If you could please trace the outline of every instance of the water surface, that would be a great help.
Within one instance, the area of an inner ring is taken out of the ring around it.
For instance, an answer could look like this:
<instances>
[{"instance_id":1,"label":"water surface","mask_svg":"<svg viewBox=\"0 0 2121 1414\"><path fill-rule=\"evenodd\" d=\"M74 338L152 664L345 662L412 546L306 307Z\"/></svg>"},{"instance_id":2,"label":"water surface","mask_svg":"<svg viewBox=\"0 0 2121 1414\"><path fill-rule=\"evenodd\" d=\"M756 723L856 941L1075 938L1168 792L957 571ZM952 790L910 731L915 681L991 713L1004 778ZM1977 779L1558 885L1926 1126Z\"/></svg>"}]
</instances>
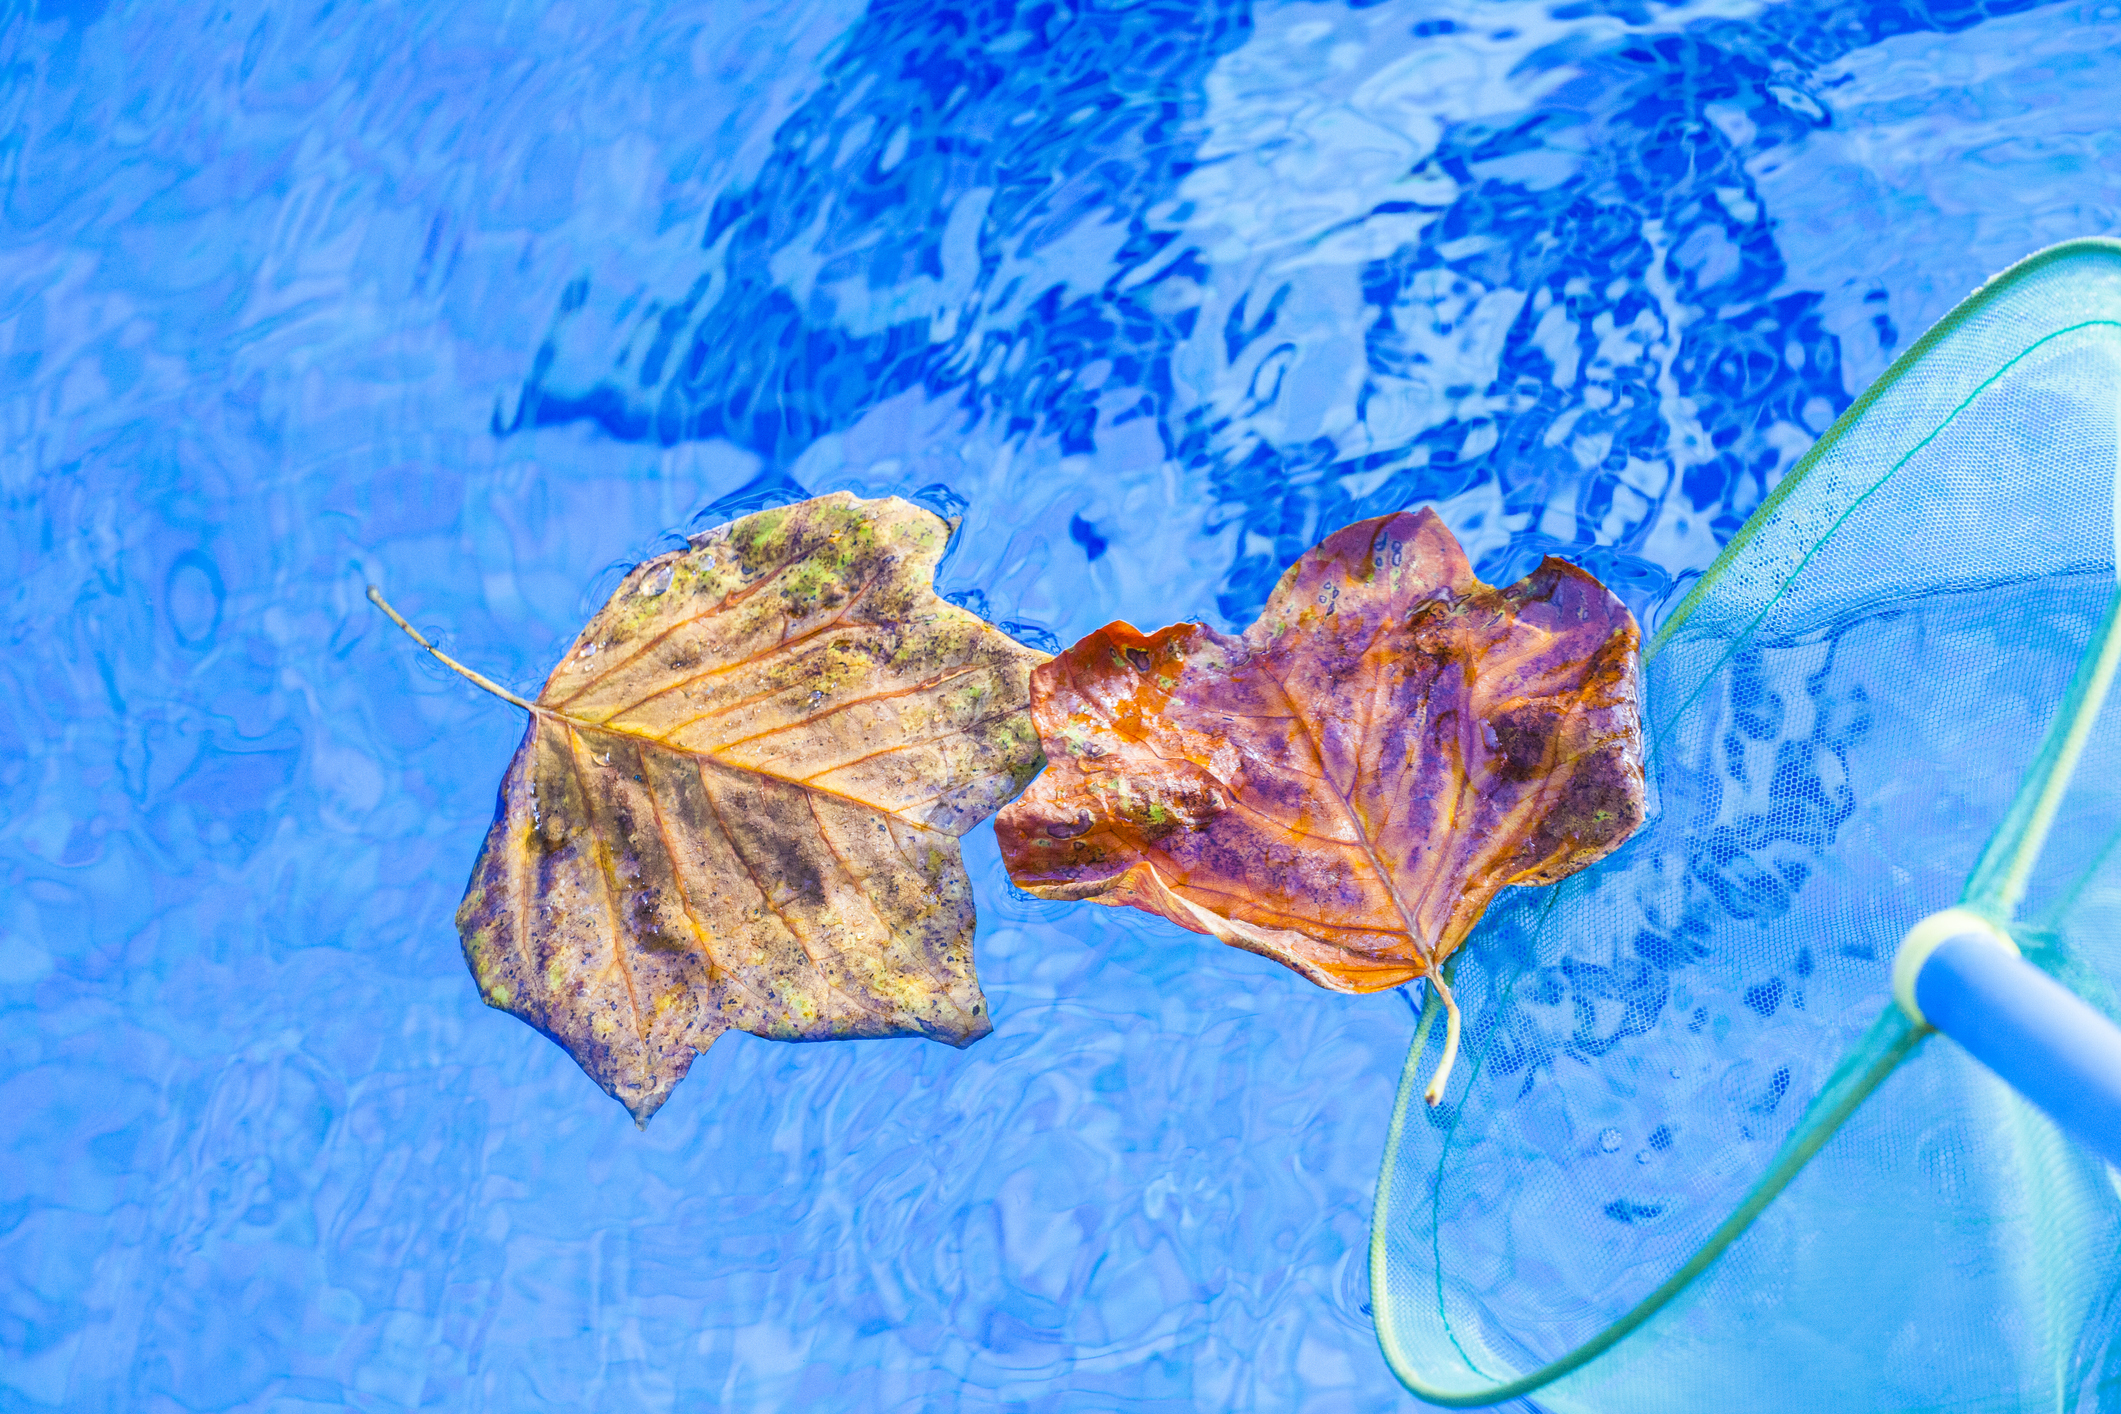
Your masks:
<instances>
[{"instance_id":1,"label":"water surface","mask_svg":"<svg viewBox=\"0 0 2121 1414\"><path fill-rule=\"evenodd\" d=\"M361 598L372 581L459 656L530 692L627 564L736 509L829 490L917 495L965 514L942 588L1034 643L1063 642L1114 618L1244 625L1290 558L1352 518L1435 503L1493 580L1560 552L1587 564L1650 617L1889 359L1985 276L2047 242L2121 227L2121 141L2110 120L2121 11L2115 4L1127 3L320 6L45 3L0 18L0 484L7 498L0 921L0 1409L1361 1410L1408 1406L1376 1354L1364 1302L1367 1208L1410 1016L1395 997L1344 998L1142 915L1012 897L985 827L968 839L995 1035L962 1053L926 1043L719 1041L644 1134L548 1041L477 1002L450 921L521 721L417 655Z\"/></svg>"}]
</instances>

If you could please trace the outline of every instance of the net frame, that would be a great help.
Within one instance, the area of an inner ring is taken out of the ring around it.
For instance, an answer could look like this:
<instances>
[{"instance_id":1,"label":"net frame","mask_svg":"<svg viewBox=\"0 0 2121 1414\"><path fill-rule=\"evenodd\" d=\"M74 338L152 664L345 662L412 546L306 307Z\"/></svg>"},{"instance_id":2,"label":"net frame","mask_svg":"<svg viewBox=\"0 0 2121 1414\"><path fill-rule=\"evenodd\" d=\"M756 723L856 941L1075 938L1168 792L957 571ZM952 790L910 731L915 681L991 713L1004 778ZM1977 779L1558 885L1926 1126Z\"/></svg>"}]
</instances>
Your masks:
<instances>
[{"instance_id":1,"label":"net frame","mask_svg":"<svg viewBox=\"0 0 2121 1414\"><path fill-rule=\"evenodd\" d=\"M1712 609L1721 618L1731 646L1678 706L1664 712L1644 694L1650 751L1743 645L1835 534L1971 406L2035 353L2075 334L2106 338L2121 348L2121 240L2088 237L2049 247L2006 269L1960 303L1902 355L1821 435L1660 625L1644 650L1645 668ZM1879 1017L1829 1076L1743 1199L1669 1276L1598 1334L1533 1370L1480 1384L1448 1384L1422 1371L1401 1332L1407 1305L1392 1279L1389 1220L1402 1177L1397 1168L1421 1060L1439 1008L1433 992L1427 999L1401 1075L1373 1208L1370 1254L1372 1310L1382 1352L1395 1377L1416 1397L1444 1407L1483 1407L1523 1397L1583 1368L1645 1326L1687 1292L1761 1216L1862 1104L1934 1034L1882 996ZM2121 589L2116 589L2086 646L2036 755L1968 879L1959 904L2009 929L2121 660ZM1821 489L1818 480L1849 475L1835 460L1838 449L1909 387L1908 376L1963 331L2036 283L2095 269L2113 297L2033 337L1992 371L1929 411L1929 427L1872 479ZM2115 472L2113 565L2121 566L2121 448ZM1763 561L1777 569L1763 580L1753 572ZM1443 1316L1440 1255L1436 1317Z\"/></svg>"}]
</instances>

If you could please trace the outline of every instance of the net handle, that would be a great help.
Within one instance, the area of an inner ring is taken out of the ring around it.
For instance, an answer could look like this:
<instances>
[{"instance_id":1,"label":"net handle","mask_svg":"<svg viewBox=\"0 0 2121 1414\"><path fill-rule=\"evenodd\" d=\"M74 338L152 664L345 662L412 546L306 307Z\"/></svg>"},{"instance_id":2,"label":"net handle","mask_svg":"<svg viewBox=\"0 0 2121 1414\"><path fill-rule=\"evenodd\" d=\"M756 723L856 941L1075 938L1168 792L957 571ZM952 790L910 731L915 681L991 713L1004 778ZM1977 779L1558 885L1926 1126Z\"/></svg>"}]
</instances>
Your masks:
<instances>
[{"instance_id":1,"label":"net handle","mask_svg":"<svg viewBox=\"0 0 2121 1414\"><path fill-rule=\"evenodd\" d=\"M1943 928L1915 969L1909 995L1898 1004L1918 1022L1942 1032L2047 1115L2065 1132L2104 1161L2121 1167L2121 1028L2028 960L2004 934L1978 926Z\"/></svg>"}]
</instances>

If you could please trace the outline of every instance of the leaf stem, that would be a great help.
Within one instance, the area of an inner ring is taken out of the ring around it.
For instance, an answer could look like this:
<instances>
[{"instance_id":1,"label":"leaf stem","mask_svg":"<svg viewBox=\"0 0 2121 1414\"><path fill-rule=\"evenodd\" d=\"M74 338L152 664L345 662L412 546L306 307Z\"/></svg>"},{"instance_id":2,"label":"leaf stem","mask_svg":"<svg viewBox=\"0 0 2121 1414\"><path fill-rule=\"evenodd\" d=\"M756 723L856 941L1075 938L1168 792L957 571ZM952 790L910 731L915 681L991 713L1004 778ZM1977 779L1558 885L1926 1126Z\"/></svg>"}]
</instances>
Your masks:
<instances>
[{"instance_id":1,"label":"leaf stem","mask_svg":"<svg viewBox=\"0 0 2121 1414\"><path fill-rule=\"evenodd\" d=\"M444 653L416 629L383 598L376 586L370 584L367 589L367 598L418 644L446 666L477 686L504 700L533 713L538 711L536 706ZM1456 1035L1454 1018L1452 1036Z\"/></svg>"},{"instance_id":2,"label":"leaf stem","mask_svg":"<svg viewBox=\"0 0 2121 1414\"><path fill-rule=\"evenodd\" d=\"M1440 1103L1457 1056L1461 1033L1461 1014L1451 990L1442 978L1440 969L1432 969L1427 979L1430 987L1442 1002L1446 1015L1446 1036L1437 1067L1423 1093L1424 1100L1432 1107Z\"/></svg>"}]
</instances>

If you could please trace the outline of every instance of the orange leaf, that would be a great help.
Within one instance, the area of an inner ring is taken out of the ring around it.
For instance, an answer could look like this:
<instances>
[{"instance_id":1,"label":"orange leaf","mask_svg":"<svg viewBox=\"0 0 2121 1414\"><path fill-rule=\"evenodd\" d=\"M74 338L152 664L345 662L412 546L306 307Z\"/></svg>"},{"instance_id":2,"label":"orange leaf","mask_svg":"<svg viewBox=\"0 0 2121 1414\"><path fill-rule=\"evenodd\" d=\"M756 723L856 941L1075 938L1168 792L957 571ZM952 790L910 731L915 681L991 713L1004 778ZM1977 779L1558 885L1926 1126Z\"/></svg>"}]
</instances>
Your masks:
<instances>
[{"instance_id":1,"label":"orange leaf","mask_svg":"<svg viewBox=\"0 0 2121 1414\"><path fill-rule=\"evenodd\" d=\"M1040 897L1132 905L1282 962L1325 988L1362 993L1433 977L1453 1022L1432 1099L1456 1045L1456 1010L1437 972L1504 885L1552 883L1608 854L1640 824L1645 810L1636 691L1639 632L1626 608L1586 572L1554 558L1508 589L1482 585L1442 520L1426 509L1362 522L1333 534L1289 569L1257 622L1240 637L1185 623L1146 636L1124 622L1102 628L1032 673L1032 711L1049 767L996 821L1004 859L1016 884Z\"/></svg>"}]
</instances>

